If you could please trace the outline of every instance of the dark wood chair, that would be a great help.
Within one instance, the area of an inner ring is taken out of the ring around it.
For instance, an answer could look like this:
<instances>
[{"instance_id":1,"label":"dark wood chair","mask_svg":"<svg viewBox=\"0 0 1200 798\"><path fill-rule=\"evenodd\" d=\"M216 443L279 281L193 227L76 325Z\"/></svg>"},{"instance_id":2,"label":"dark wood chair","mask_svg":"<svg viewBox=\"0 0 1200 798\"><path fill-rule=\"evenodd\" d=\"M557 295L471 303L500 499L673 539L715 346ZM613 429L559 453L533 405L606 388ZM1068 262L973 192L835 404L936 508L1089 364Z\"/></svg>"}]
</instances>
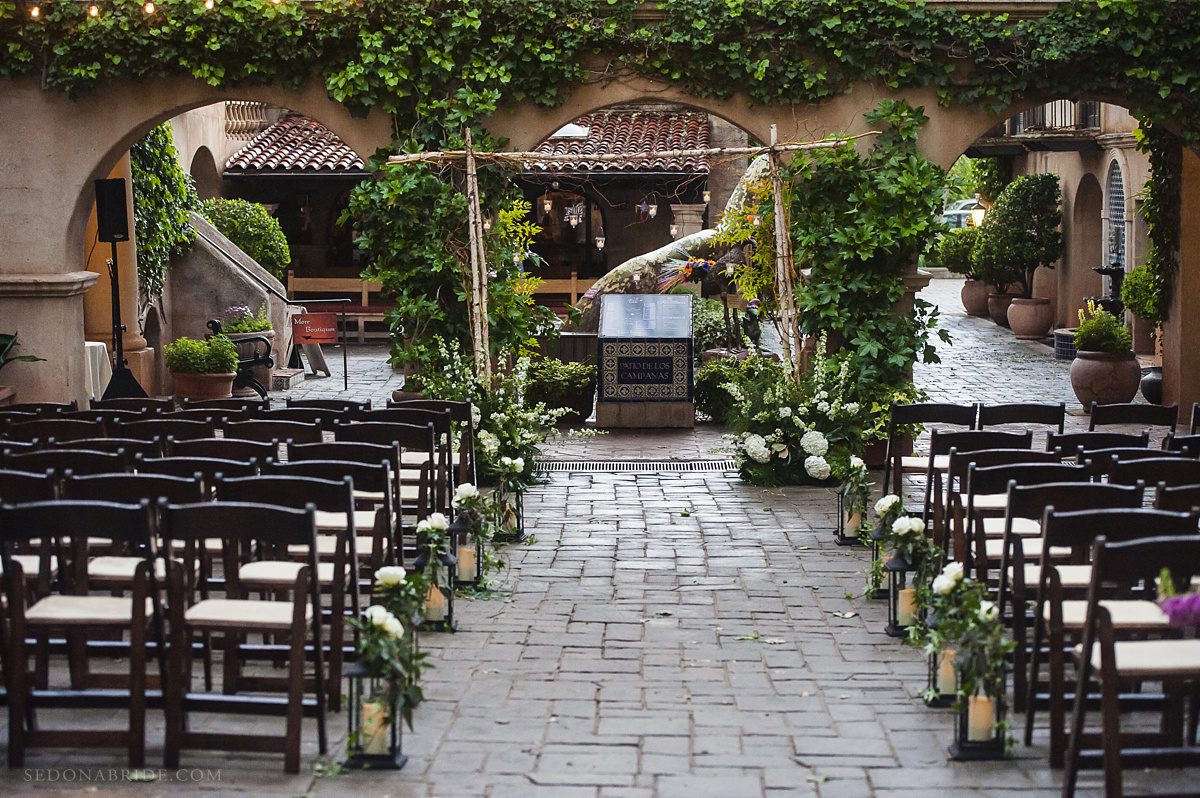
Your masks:
<instances>
[{"instance_id":1,"label":"dark wood chair","mask_svg":"<svg viewBox=\"0 0 1200 798\"><path fill-rule=\"evenodd\" d=\"M969 468L973 465L980 468L1023 463L1057 463L1062 461L1058 451L1045 452L1031 449L987 449L960 453L955 447L949 454L946 475L947 495L945 523L942 529L934 532L937 540L946 550L951 540L961 544L966 538L966 487ZM999 519L986 515L982 520L987 534L999 534L1000 527L994 523ZM957 548L954 556L960 560L965 554L965 549Z\"/></svg>"},{"instance_id":2,"label":"dark wood chair","mask_svg":"<svg viewBox=\"0 0 1200 798\"><path fill-rule=\"evenodd\" d=\"M1027 605L1036 600L1043 557L1050 557L1050 567L1057 568L1059 577L1066 589L1079 589L1086 586L1090 578L1090 566L1077 564L1060 564L1044 549L1041 534L1041 523L1046 507L1052 506L1061 511L1113 508L1140 509L1142 498L1139 487L1090 482L1072 482L1020 485L1013 481L1008 485L1005 517L1001 538L998 601L1001 616L1007 618L1010 609L1013 638L1017 646L1013 654L1014 694L1014 711L1024 712L1029 701L1036 700L1045 706L1049 697L1028 690L1029 629L1034 617L1028 613Z\"/></svg>"},{"instance_id":3,"label":"dark wood chair","mask_svg":"<svg viewBox=\"0 0 1200 798\"><path fill-rule=\"evenodd\" d=\"M1135 403L1092 404L1089 431L1093 431L1102 426L1133 425L1167 428L1171 432L1175 431L1178 417L1178 405L1169 406Z\"/></svg>"},{"instance_id":4,"label":"dark wood chair","mask_svg":"<svg viewBox=\"0 0 1200 798\"><path fill-rule=\"evenodd\" d=\"M71 412L79 409L77 401L73 400L68 403L42 402L18 403L8 405L3 408L6 412L23 412L32 413L39 416L53 416L63 412Z\"/></svg>"},{"instance_id":5,"label":"dark wood chair","mask_svg":"<svg viewBox=\"0 0 1200 798\"><path fill-rule=\"evenodd\" d=\"M200 400L183 399L181 408L185 410L192 409L248 410L269 409L271 400L257 397L250 398L235 398Z\"/></svg>"},{"instance_id":6,"label":"dark wood chair","mask_svg":"<svg viewBox=\"0 0 1200 798\"><path fill-rule=\"evenodd\" d=\"M10 425L5 434L7 438L19 441L44 440L50 438L63 441L106 436L106 425L100 421L75 420L57 417L51 417Z\"/></svg>"},{"instance_id":7,"label":"dark wood chair","mask_svg":"<svg viewBox=\"0 0 1200 798\"><path fill-rule=\"evenodd\" d=\"M250 416L249 420L260 421L284 421L299 422L307 424L320 424L325 428L331 429L334 424L340 421L348 420L353 417L351 411L326 408L300 407L286 407L282 408L257 411Z\"/></svg>"},{"instance_id":8,"label":"dark wood chair","mask_svg":"<svg viewBox=\"0 0 1200 798\"><path fill-rule=\"evenodd\" d=\"M118 437L107 437L105 438L89 438L70 441L59 441L55 439L51 439L46 442L46 448L65 448L106 452L114 452L123 451L127 457L131 458L138 454L148 457L162 457L164 444L162 440L156 437L148 440Z\"/></svg>"},{"instance_id":9,"label":"dark wood chair","mask_svg":"<svg viewBox=\"0 0 1200 798\"><path fill-rule=\"evenodd\" d=\"M893 493L900 495L902 490L902 479L905 474L927 474L931 465L940 467L935 470L942 471L946 468L945 454L940 464L934 455L914 455L912 449L915 434L914 429L926 424L974 429L978 413L978 404L962 405L942 403L927 403L901 404L892 402L887 428L887 439L883 480L883 491L887 491L890 485Z\"/></svg>"},{"instance_id":10,"label":"dark wood chair","mask_svg":"<svg viewBox=\"0 0 1200 798\"><path fill-rule=\"evenodd\" d=\"M162 413L160 417L164 420L182 420L189 421L210 422L219 427L229 422L236 421L243 421L249 418L251 411L243 409L232 409L193 407Z\"/></svg>"},{"instance_id":11,"label":"dark wood chair","mask_svg":"<svg viewBox=\"0 0 1200 798\"><path fill-rule=\"evenodd\" d=\"M297 773L300 767L302 722L305 714L316 717L320 753L327 752L324 697L326 693L317 573L315 509L310 506L300 510L254 503L216 502L160 506L164 545L198 543L211 538L222 539L226 597L208 598L187 606L182 568L169 562L170 676L165 700L167 721L165 752L166 767L179 767L181 750L194 748L227 751L284 753L284 772ZM190 691L192 665L191 640L197 634L221 634L224 639L225 691L242 686L247 680L237 674L242 639L249 634L284 635L288 640L286 701L270 696L199 694ZM252 599L238 578L243 565L260 560L288 560L287 551L292 546L304 547L303 563L286 591L273 591L267 599ZM189 728L188 717L197 712L278 715L282 711L286 716L284 735L269 738L256 728L254 733L200 732ZM306 699L306 641L310 639L313 647L313 696Z\"/></svg>"},{"instance_id":12,"label":"dark wood chair","mask_svg":"<svg viewBox=\"0 0 1200 798\"><path fill-rule=\"evenodd\" d=\"M175 409L175 401L171 398L116 398L112 399L92 399L89 406L95 410L130 410L151 413L169 412Z\"/></svg>"},{"instance_id":13,"label":"dark wood chair","mask_svg":"<svg viewBox=\"0 0 1200 798\"><path fill-rule=\"evenodd\" d=\"M360 414L362 421L368 423L393 423L420 426L432 425L434 431L435 457L432 461L434 484L433 500L437 510L451 516L453 512L450 502L455 486L455 469L453 452L453 421L448 411L408 407L366 411ZM422 454L403 447L402 459L407 459L410 465L420 465Z\"/></svg>"},{"instance_id":14,"label":"dark wood chair","mask_svg":"<svg viewBox=\"0 0 1200 798\"><path fill-rule=\"evenodd\" d=\"M1142 460L1173 458L1182 460L1190 458L1188 453L1184 451L1165 451L1160 449L1116 447L1116 448L1099 449L1076 455L1076 462L1088 464L1090 475L1095 479L1100 479L1109 473L1114 462L1130 462Z\"/></svg>"},{"instance_id":15,"label":"dark wood chair","mask_svg":"<svg viewBox=\"0 0 1200 798\"><path fill-rule=\"evenodd\" d=\"M458 435L459 444L458 453L458 484L477 484L477 469L475 457L475 420L471 402L434 399L422 399L395 401L388 399L387 408L414 408L448 413Z\"/></svg>"},{"instance_id":16,"label":"dark wood chair","mask_svg":"<svg viewBox=\"0 0 1200 798\"><path fill-rule=\"evenodd\" d=\"M949 452L954 448L960 454L990 449L1032 449L1032 431L1008 432L989 430L974 430L945 432L939 429L931 431L929 456L925 458L926 468L926 483L922 519L936 529L940 528L944 521L943 516L946 506L944 495L946 489L943 483L943 476L949 466Z\"/></svg>"},{"instance_id":17,"label":"dark wood chair","mask_svg":"<svg viewBox=\"0 0 1200 798\"><path fill-rule=\"evenodd\" d=\"M135 470L140 473L162 474L183 477L191 477L198 474L210 483L216 476L235 477L253 476L259 473L259 463L252 459L243 461L230 459L188 456L184 457L145 458L135 457L134 466Z\"/></svg>"},{"instance_id":18,"label":"dark wood chair","mask_svg":"<svg viewBox=\"0 0 1200 798\"><path fill-rule=\"evenodd\" d=\"M108 452L62 448L50 448L10 454L4 457L4 467L18 470L33 471L43 471L50 468L60 473L70 470L77 474L121 473L129 470L130 458L124 450L119 448L114 452Z\"/></svg>"},{"instance_id":19,"label":"dark wood chair","mask_svg":"<svg viewBox=\"0 0 1200 798\"><path fill-rule=\"evenodd\" d=\"M211 438L215 436L215 425L213 421L173 419L160 419L121 423L117 430L122 436L147 440L155 438L181 440Z\"/></svg>"},{"instance_id":20,"label":"dark wood chair","mask_svg":"<svg viewBox=\"0 0 1200 798\"><path fill-rule=\"evenodd\" d=\"M1086 619L1086 601L1067 598L1071 593L1064 584L1062 567L1052 564L1049 556L1043 556L1037 587L1038 604L1035 613L1035 627L1028 685L1039 683L1042 640L1047 642L1047 657L1050 733L1049 758L1052 767L1061 767L1066 749L1066 707L1069 700L1065 686L1065 669L1071 642L1082 634ZM1088 564L1094 542L1102 536L1113 542L1166 536L1177 537L1196 533L1197 519L1190 514L1138 509L1106 509L1062 512L1051 506L1043 514L1043 545L1047 553L1056 547L1070 552L1070 564ZM1155 603L1144 598L1129 602L1116 602L1106 605L1125 635L1143 635L1166 631L1169 627L1164 616ZM1027 701L1026 738L1031 740L1038 707L1036 701ZM1092 563L1091 580L1096 580L1096 564ZM1089 693L1085 682L1083 694Z\"/></svg>"},{"instance_id":21,"label":"dark wood chair","mask_svg":"<svg viewBox=\"0 0 1200 798\"><path fill-rule=\"evenodd\" d=\"M286 398L286 408L306 408L327 409L355 414L359 412L371 410L372 404L370 400L359 401L340 399L296 399L290 397Z\"/></svg>"},{"instance_id":22,"label":"dark wood chair","mask_svg":"<svg viewBox=\"0 0 1200 798\"><path fill-rule=\"evenodd\" d=\"M38 420L40 417L37 413L33 412L10 411L5 408L0 408L0 436L2 436L10 425Z\"/></svg>"},{"instance_id":23,"label":"dark wood chair","mask_svg":"<svg viewBox=\"0 0 1200 798\"><path fill-rule=\"evenodd\" d=\"M1159 457L1137 460L1115 460L1110 463L1107 473L1108 481L1117 484L1129 485L1141 481L1146 485L1152 487L1162 484L1173 487L1183 485L1200 484L1200 461L1179 457Z\"/></svg>"},{"instance_id":24,"label":"dark wood chair","mask_svg":"<svg viewBox=\"0 0 1200 798\"><path fill-rule=\"evenodd\" d=\"M1200 456L1200 435L1180 435L1174 432L1169 432L1166 437L1163 443L1163 449L1169 451L1188 451L1192 457Z\"/></svg>"},{"instance_id":25,"label":"dark wood chair","mask_svg":"<svg viewBox=\"0 0 1200 798\"><path fill-rule=\"evenodd\" d=\"M1059 448L1065 457L1069 458L1100 449L1119 448L1146 448L1149 444L1149 431L1147 430L1139 434L1100 432L1067 433L1060 435L1051 434L1048 438L1047 449Z\"/></svg>"},{"instance_id":26,"label":"dark wood chair","mask_svg":"<svg viewBox=\"0 0 1200 798\"><path fill-rule=\"evenodd\" d=\"M314 443L323 441L322 426L319 422L314 423L284 420L263 420L256 419L240 422L231 422L224 425L223 431L226 438L268 442L272 440L283 442L290 441L301 443Z\"/></svg>"},{"instance_id":27,"label":"dark wood chair","mask_svg":"<svg viewBox=\"0 0 1200 798\"><path fill-rule=\"evenodd\" d=\"M8 765L22 767L27 747L126 747L130 767L145 765L145 713L149 697L146 669L147 639L156 638L158 653L163 651L161 602L153 575L152 510L149 502L132 505L93 501L56 501L0 506L0 548L5 594L6 662L8 674ZM86 539L77 533L81 529L139 553L143 559L136 569L131 596L88 595L85 582L68 585L66 592L53 592L35 601L27 594L22 567L10 554L14 545L37 540L59 540L72 535L73 561L87 563ZM86 666L86 642L91 637L107 638L127 632L129 636L127 689L120 691L90 689L86 684L77 684L79 666ZM29 639L44 640L53 632L68 637L74 690L35 690L28 671ZM124 731L87 729L53 730L27 723L41 706L105 709L125 708L128 712L128 728ZM160 657L160 684L167 684Z\"/></svg>"},{"instance_id":28,"label":"dark wood chair","mask_svg":"<svg viewBox=\"0 0 1200 798\"><path fill-rule=\"evenodd\" d=\"M244 461L254 459L260 463L279 458L279 440L257 441L229 438L202 438L197 439L176 441L172 439L167 442L167 452L172 457L197 457Z\"/></svg>"},{"instance_id":29,"label":"dark wood chair","mask_svg":"<svg viewBox=\"0 0 1200 798\"><path fill-rule=\"evenodd\" d=\"M982 429L991 426L1018 424L1023 425L1032 424L1053 427L1059 434L1063 433L1066 411L1064 403L1052 404L1028 403L1006 403L1004 404L980 404L977 428Z\"/></svg>"},{"instance_id":30,"label":"dark wood chair","mask_svg":"<svg viewBox=\"0 0 1200 798\"><path fill-rule=\"evenodd\" d=\"M0 469L0 504L14 504L54 500L60 497L60 480L52 468L41 472L32 472ZM40 597L50 593L50 581L58 576L58 556L51 551L44 564L38 545L22 546L14 546L12 557L21 565L33 597ZM5 661L4 655L0 654L0 664ZM3 636L2 626L0 628L0 641ZM48 548L51 543L48 539L45 544ZM0 653L4 647L0 644Z\"/></svg>"},{"instance_id":31,"label":"dark wood chair","mask_svg":"<svg viewBox=\"0 0 1200 798\"><path fill-rule=\"evenodd\" d=\"M1200 749L1196 743L1194 723L1185 730L1184 707L1188 699L1194 702L1200 690L1200 639L1122 639L1124 631L1110 595L1138 595L1145 599L1154 598L1152 588L1159 574L1166 568L1177 584L1186 585L1200 573L1200 536L1187 535L1119 542L1103 537L1095 541L1092 555L1093 571L1085 605L1082 641L1077 658L1077 677L1062 795L1071 798L1075 793L1079 771L1088 766L1104 768L1105 796L1123 796L1123 767L1152 768L1200 765ZM1133 682L1160 682L1167 700L1162 705L1158 732L1123 733L1121 685ZM1099 677L1102 729L1098 735L1085 734L1090 682Z\"/></svg>"},{"instance_id":32,"label":"dark wood chair","mask_svg":"<svg viewBox=\"0 0 1200 798\"><path fill-rule=\"evenodd\" d=\"M137 421L157 417L158 411L148 412L126 409L90 409L59 413L56 418L75 420L103 422L108 430L114 430L118 424L128 421Z\"/></svg>"},{"instance_id":33,"label":"dark wood chair","mask_svg":"<svg viewBox=\"0 0 1200 798\"><path fill-rule=\"evenodd\" d=\"M1156 493L1154 503L1155 509L1177 512L1196 512L1200 507L1200 484L1169 486L1164 483L1156 486Z\"/></svg>"},{"instance_id":34,"label":"dark wood chair","mask_svg":"<svg viewBox=\"0 0 1200 798\"><path fill-rule=\"evenodd\" d=\"M438 461L437 437L433 423L418 425L393 422L358 422L338 425L334 430L336 442L360 442L399 447L402 456L399 477L400 490L397 499L402 509L401 516L415 516L417 520L444 506L438 501L437 482L434 476ZM422 491L421 485L427 486L427 492ZM407 517L401 517L400 523L407 521Z\"/></svg>"},{"instance_id":35,"label":"dark wood chair","mask_svg":"<svg viewBox=\"0 0 1200 798\"><path fill-rule=\"evenodd\" d=\"M318 559L316 581L320 590L331 597L327 621L328 704L333 711L341 709L342 669L345 654L346 616L360 618L359 580L354 563L358 563L355 505L353 479L349 475L336 480L301 477L284 469L279 473L216 481L217 500L231 502L251 502L301 509L311 504L316 513ZM294 583L304 561L288 558L279 560L260 560L240 566L238 581L244 590L266 592L284 590ZM305 546L289 547L289 554L303 555Z\"/></svg>"}]
</instances>

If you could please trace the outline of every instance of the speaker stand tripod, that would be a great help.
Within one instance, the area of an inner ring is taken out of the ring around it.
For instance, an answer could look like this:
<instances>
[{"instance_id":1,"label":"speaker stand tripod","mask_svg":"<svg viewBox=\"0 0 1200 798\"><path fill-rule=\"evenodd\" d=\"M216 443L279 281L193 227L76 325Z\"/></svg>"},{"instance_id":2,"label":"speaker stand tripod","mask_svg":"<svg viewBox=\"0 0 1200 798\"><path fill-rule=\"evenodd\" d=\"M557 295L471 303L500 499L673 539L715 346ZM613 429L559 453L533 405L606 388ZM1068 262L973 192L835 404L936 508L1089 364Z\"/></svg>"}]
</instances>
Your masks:
<instances>
[{"instance_id":1,"label":"speaker stand tripod","mask_svg":"<svg viewBox=\"0 0 1200 798\"><path fill-rule=\"evenodd\" d=\"M126 329L122 321L121 305L119 287L117 244L114 240L111 244L111 257L107 263L110 276L111 293L114 363L112 377L103 395L102 399L127 398L146 398L147 394L128 368L124 354L123 335Z\"/></svg>"}]
</instances>

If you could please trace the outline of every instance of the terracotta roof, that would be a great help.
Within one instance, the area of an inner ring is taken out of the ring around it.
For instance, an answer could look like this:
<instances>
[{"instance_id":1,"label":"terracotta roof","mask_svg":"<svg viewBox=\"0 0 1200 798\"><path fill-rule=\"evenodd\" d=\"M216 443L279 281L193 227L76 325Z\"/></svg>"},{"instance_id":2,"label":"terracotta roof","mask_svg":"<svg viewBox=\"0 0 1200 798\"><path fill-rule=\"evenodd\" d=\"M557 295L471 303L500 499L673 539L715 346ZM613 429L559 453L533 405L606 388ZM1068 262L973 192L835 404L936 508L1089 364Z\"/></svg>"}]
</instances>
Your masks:
<instances>
[{"instance_id":1,"label":"terracotta roof","mask_svg":"<svg viewBox=\"0 0 1200 798\"><path fill-rule=\"evenodd\" d=\"M313 119L289 112L256 136L229 159L225 166L226 172L247 174L256 173L330 174L364 172L364 164L361 158L329 129Z\"/></svg>"},{"instance_id":2,"label":"terracotta roof","mask_svg":"<svg viewBox=\"0 0 1200 798\"><path fill-rule=\"evenodd\" d=\"M552 136L535 148L535 152L559 155L579 155L579 160L566 163L526 163L526 172L576 172L585 171L706 173L710 170L707 157L698 157L601 162L587 160L589 155L709 148L709 125L707 114L692 112L622 111L614 110L593 113L578 118L571 124L587 129L587 136Z\"/></svg>"}]
</instances>

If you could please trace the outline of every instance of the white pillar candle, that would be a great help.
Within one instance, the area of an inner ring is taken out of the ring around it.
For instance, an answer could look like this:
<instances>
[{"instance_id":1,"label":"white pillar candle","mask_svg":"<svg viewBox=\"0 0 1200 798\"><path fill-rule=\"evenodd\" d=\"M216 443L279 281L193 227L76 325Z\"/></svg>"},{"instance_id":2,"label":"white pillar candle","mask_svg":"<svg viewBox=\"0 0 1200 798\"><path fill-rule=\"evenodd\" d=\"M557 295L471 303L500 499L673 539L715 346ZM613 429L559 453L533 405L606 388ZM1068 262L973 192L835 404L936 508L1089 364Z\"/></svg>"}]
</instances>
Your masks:
<instances>
[{"instance_id":1,"label":"white pillar candle","mask_svg":"<svg viewBox=\"0 0 1200 798\"><path fill-rule=\"evenodd\" d=\"M955 649L947 648L940 652L936 684L938 693L943 696L953 695L957 689L957 678L953 660L956 653Z\"/></svg>"},{"instance_id":2,"label":"white pillar candle","mask_svg":"<svg viewBox=\"0 0 1200 798\"><path fill-rule=\"evenodd\" d=\"M470 581L474 579L476 575L476 551L474 545L468 544L458 546L456 555L458 579L465 581Z\"/></svg>"},{"instance_id":3,"label":"white pillar candle","mask_svg":"<svg viewBox=\"0 0 1200 798\"><path fill-rule=\"evenodd\" d=\"M371 755L387 755L390 742L388 708L383 701L363 701L361 709L360 744L364 753Z\"/></svg>"},{"instance_id":4,"label":"white pillar candle","mask_svg":"<svg viewBox=\"0 0 1200 798\"><path fill-rule=\"evenodd\" d=\"M970 696L968 700L968 715L967 719L968 733L968 740L972 742L986 742L992 739L994 723L994 706L991 697L979 695L981 696Z\"/></svg>"},{"instance_id":5,"label":"white pillar candle","mask_svg":"<svg viewBox=\"0 0 1200 798\"><path fill-rule=\"evenodd\" d=\"M437 585L430 585L429 589L426 596L425 611L425 618L430 621L445 621L447 609L445 596Z\"/></svg>"},{"instance_id":6,"label":"white pillar candle","mask_svg":"<svg viewBox=\"0 0 1200 798\"><path fill-rule=\"evenodd\" d=\"M856 512L852 513L846 512L844 515L844 535L847 537L858 537L861 525L861 512Z\"/></svg>"},{"instance_id":7,"label":"white pillar candle","mask_svg":"<svg viewBox=\"0 0 1200 798\"><path fill-rule=\"evenodd\" d=\"M916 619L916 604L915 589L911 588L905 588L898 591L897 612L897 620L900 626L910 626L914 624Z\"/></svg>"}]
</instances>

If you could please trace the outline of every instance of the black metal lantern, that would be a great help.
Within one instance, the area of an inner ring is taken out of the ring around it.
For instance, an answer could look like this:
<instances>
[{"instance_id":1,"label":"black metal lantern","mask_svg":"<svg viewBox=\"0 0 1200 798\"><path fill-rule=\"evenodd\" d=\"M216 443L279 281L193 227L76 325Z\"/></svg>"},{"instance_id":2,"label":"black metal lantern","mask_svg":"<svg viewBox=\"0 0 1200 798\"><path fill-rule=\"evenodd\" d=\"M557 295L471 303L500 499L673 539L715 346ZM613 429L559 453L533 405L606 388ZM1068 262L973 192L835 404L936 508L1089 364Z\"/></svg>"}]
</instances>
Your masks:
<instances>
[{"instance_id":1,"label":"black metal lantern","mask_svg":"<svg viewBox=\"0 0 1200 798\"><path fill-rule=\"evenodd\" d=\"M414 561L413 566L418 573L426 573L429 577L429 583L426 591L421 628L436 631L455 631L457 627L454 611L454 589L456 565L455 555L448 551L439 555L435 564L430 567L430 553L427 544L419 537L418 544L421 548L421 552ZM447 535L447 546L452 545L453 539L448 530Z\"/></svg>"},{"instance_id":2,"label":"black metal lantern","mask_svg":"<svg viewBox=\"0 0 1200 798\"><path fill-rule=\"evenodd\" d=\"M881 544L886 534L886 530L880 525L871 529L869 533L872 560L871 573L875 572L875 564L882 558ZM888 591L881 585L880 585L866 591L866 598L874 600L882 600L888 598Z\"/></svg>"},{"instance_id":3,"label":"black metal lantern","mask_svg":"<svg viewBox=\"0 0 1200 798\"><path fill-rule=\"evenodd\" d=\"M455 586L476 585L480 583L483 573L483 543L473 538L471 525L464 520L460 513L449 526L447 537L452 546L456 562L454 580Z\"/></svg>"},{"instance_id":4,"label":"black metal lantern","mask_svg":"<svg viewBox=\"0 0 1200 798\"><path fill-rule=\"evenodd\" d=\"M402 753L402 724L399 690L390 689L384 680L371 677L361 663L356 662L346 667L345 676L349 679L347 757L343 767L351 769L398 770L404 767L409 758Z\"/></svg>"},{"instance_id":5,"label":"black metal lantern","mask_svg":"<svg viewBox=\"0 0 1200 798\"><path fill-rule=\"evenodd\" d=\"M1005 723L1006 704L1002 689L997 697L984 694L964 696L956 716L955 738L948 750L951 759L957 761L974 761L999 760L1007 758Z\"/></svg>"},{"instance_id":6,"label":"black metal lantern","mask_svg":"<svg viewBox=\"0 0 1200 798\"><path fill-rule=\"evenodd\" d=\"M908 627L917 622L915 589L908 586L907 575L911 568L908 562L897 552L883 564L888 577L888 622L885 632L892 637L903 637L908 635Z\"/></svg>"},{"instance_id":7,"label":"black metal lantern","mask_svg":"<svg viewBox=\"0 0 1200 798\"><path fill-rule=\"evenodd\" d=\"M924 703L931 708L945 708L953 705L957 697L958 687L958 678L955 663L956 650L950 646L944 646L929 653L927 686L924 696ZM929 628L936 627L936 617L931 615L926 622Z\"/></svg>"},{"instance_id":8,"label":"black metal lantern","mask_svg":"<svg viewBox=\"0 0 1200 798\"><path fill-rule=\"evenodd\" d=\"M848 546L869 545L861 538L861 531L865 513L860 510L851 510L848 506L847 498L848 486L844 483L837 489L837 519L834 540L838 546Z\"/></svg>"},{"instance_id":9,"label":"black metal lantern","mask_svg":"<svg viewBox=\"0 0 1200 798\"><path fill-rule=\"evenodd\" d=\"M498 531L495 536L497 540L506 543L521 543L525 540L524 527L523 492L519 490L510 492L499 486L495 493L497 512L496 523Z\"/></svg>"}]
</instances>

